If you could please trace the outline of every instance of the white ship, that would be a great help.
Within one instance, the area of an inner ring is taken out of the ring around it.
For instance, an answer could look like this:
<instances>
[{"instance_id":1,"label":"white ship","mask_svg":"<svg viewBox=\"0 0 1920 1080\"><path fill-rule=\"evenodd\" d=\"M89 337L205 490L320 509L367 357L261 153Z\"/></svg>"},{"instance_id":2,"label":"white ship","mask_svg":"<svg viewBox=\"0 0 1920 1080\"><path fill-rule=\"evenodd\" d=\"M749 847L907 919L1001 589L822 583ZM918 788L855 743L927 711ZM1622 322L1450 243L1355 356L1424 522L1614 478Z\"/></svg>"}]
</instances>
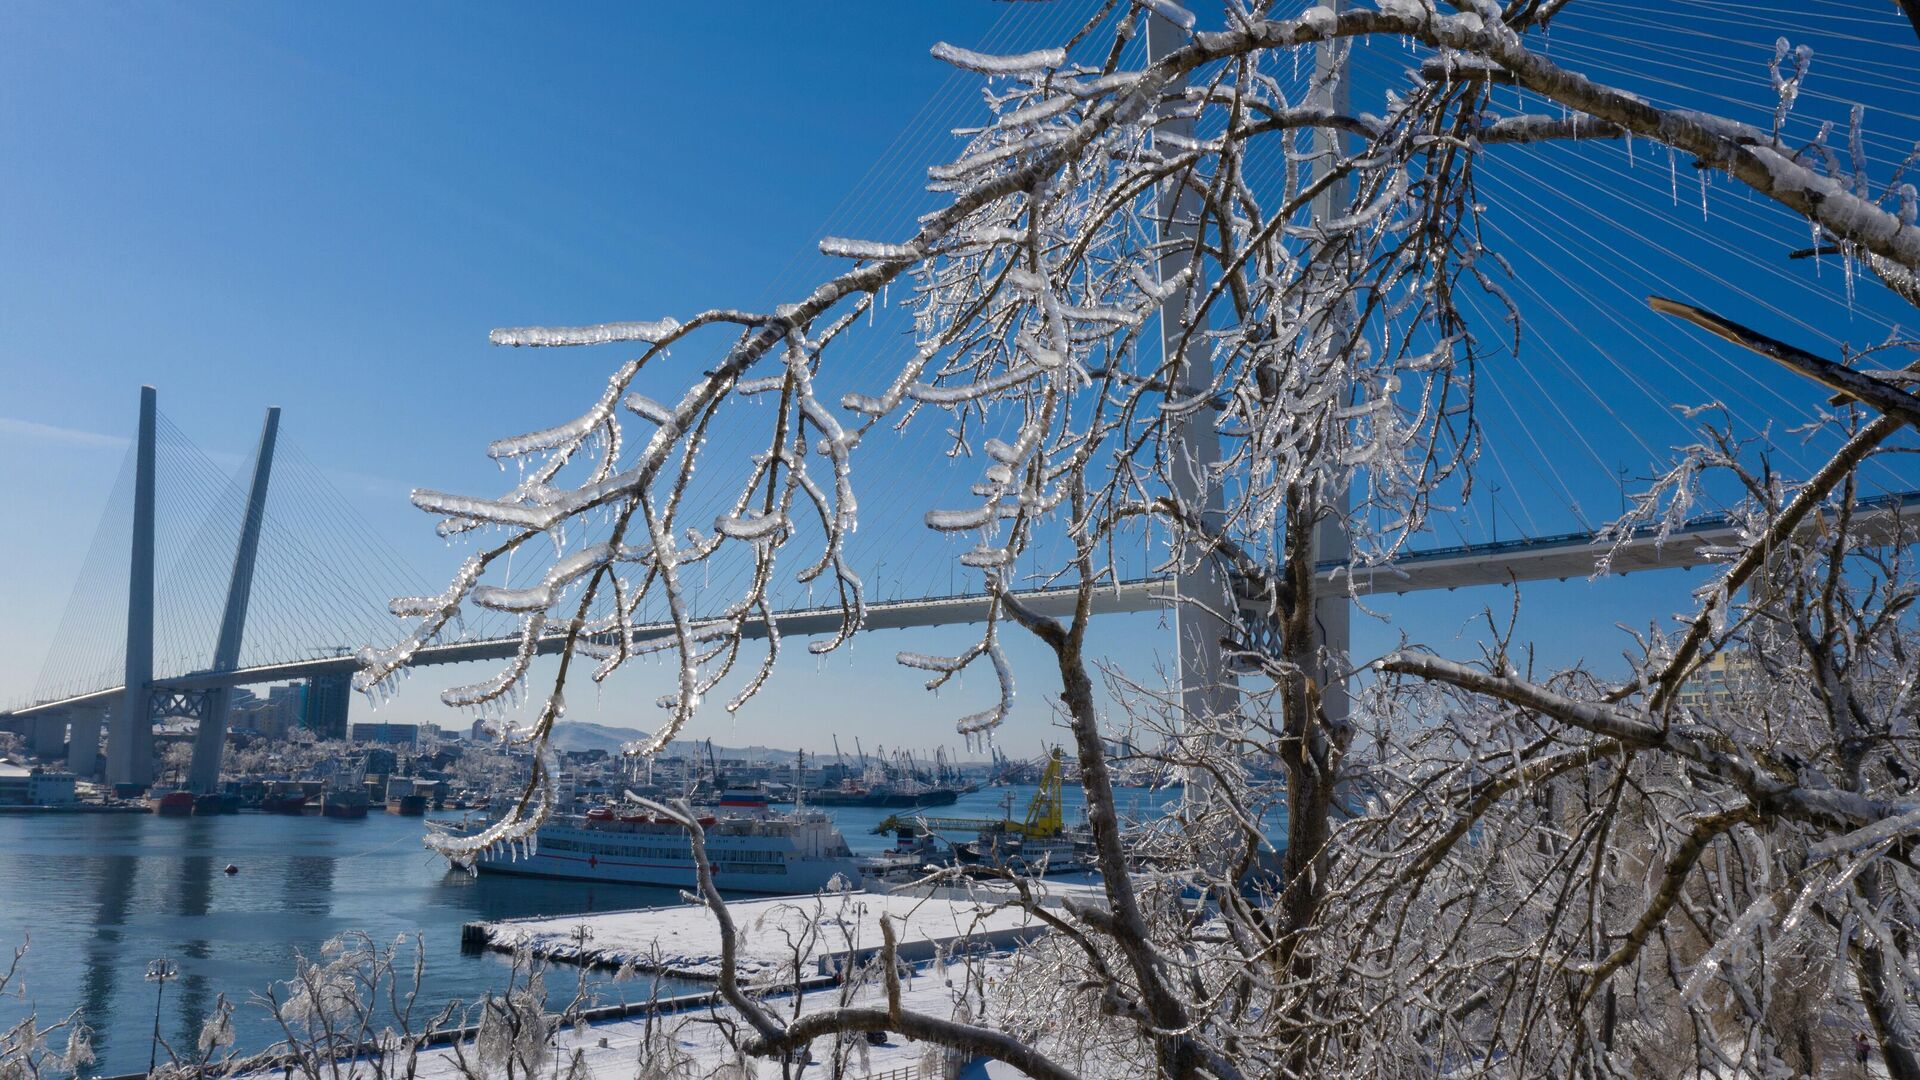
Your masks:
<instances>
[{"instance_id":1,"label":"white ship","mask_svg":"<svg viewBox=\"0 0 1920 1080\"><path fill-rule=\"evenodd\" d=\"M856 888L862 875L844 838L824 812L803 809L783 814L769 814L763 794L728 792L716 814L701 818L714 881L722 892L773 894L809 894L825 889L837 875ZM582 815L555 816L539 829L535 854L515 859L510 853L484 857L476 864L481 871L562 879L684 888L697 888L697 876L685 827L670 818L599 806Z\"/></svg>"}]
</instances>

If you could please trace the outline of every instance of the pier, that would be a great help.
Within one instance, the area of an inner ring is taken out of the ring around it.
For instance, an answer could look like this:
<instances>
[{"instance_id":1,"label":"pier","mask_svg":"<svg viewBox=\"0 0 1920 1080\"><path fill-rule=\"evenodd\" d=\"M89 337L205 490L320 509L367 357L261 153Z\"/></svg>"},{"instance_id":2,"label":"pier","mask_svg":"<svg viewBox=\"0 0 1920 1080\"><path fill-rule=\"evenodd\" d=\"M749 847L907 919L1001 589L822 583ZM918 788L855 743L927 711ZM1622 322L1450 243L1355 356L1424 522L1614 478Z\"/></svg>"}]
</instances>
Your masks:
<instances>
[{"instance_id":1,"label":"pier","mask_svg":"<svg viewBox=\"0 0 1920 1080\"><path fill-rule=\"evenodd\" d=\"M855 892L733 901L727 905L743 940L739 944L739 971L742 981L764 985L826 979L877 956L882 939L880 918L892 919L901 960L911 964L1011 949L1045 934L1046 925L1021 909L1004 905L993 890L974 890L972 897L941 889L936 896L920 892ZM710 911L696 904L612 912L473 922L462 926L462 948L514 952L526 950L539 959L708 981L718 980L721 945L718 927Z\"/></svg>"}]
</instances>

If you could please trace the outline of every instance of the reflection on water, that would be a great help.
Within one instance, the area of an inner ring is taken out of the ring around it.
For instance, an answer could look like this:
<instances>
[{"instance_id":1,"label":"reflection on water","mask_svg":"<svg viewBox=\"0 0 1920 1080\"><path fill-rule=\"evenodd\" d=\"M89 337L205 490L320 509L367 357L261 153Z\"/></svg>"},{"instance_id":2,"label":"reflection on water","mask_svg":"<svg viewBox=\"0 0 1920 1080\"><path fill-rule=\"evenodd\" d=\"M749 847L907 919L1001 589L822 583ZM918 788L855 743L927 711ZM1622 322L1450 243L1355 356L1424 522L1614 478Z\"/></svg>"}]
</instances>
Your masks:
<instances>
[{"instance_id":1,"label":"reflection on water","mask_svg":"<svg viewBox=\"0 0 1920 1080\"><path fill-rule=\"evenodd\" d=\"M123 931L139 861L131 856L105 854L87 861L93 871L85 876L92 881L94 933L86 944L85 962L77 968L83 985L76 1005L86 1017L110 1015L109 1006L115 1000L123 941ZM28 991L37 990L31 980L46 952L45 944L69 920L77 921L81 906L50 903L9 938L33 943L24 965ZM23 898L19 909L10 903L0 907L0 924L9 924L15 919L28 920L30 900ZM22 868L1 878L26 884L29 870ZM12 895L14 889L0 883L0 894ZM31 819L18 817L6 820L23 822ZM0 1003L0 1010L7 1009L7 1003Z\"/></svg>"},{"instance_id":2,"label":"reflection on water","mask_svg":"<svg viewBox=\"0 0 1920 1080\"><path fill-rule=\"evenodd\" d=\"M295 952L315 958L328 938L356 929L381 943L420 933L427 951L423 1005L475 1000L504 982L506 959L459 952L459 929L467 921L620 909L680 903L676 890L465 874L421 848L422 820L375 813L360 821L255 814L202 818L163 818L147 815L0 815L0 948L32 939L21 970L25 996L0 998L0 1029L13 1024L36 1002L43 1022L74 1012L97 1030L98 1074L134 1073L146 1067L155 1007L154 986L143 979L150 960L173 959L179 975L166 989L161 1032L171 1045L190 1053L203 1019L221 993L240 1006L233 1025L242 1049L264 1048L277 1035L259 1009L245 1004L252 995L292 975ZM998 817L1009 794L1015 814L1022 815L1033 788L985 790L937 812L957 816ZM855 851L878 851L892 841L869 830L892 810L834 810ZM1078 820L1079 790L1067 788L1068 819ZM608 993L645 996L650 990L644 981ZM663 994L690 988L670 981ZM1141 793L1151 805L1168 796Z\"/></svg>"},{"instance_id":3,"label":"reflection on water","mask_svg":"<svg viewBox=\"0 0 1920 1080\"><path fill-rule=\"evenodd\" d=\"M147 1065L157 988L143 978L150 960L172 958L179 974L165 989L161 1036L184 1053L192 1051L202 1022L221 993L240 1005L234 1024L242 1048L259 1048L275 1038L262 1011L245 1004L253 994L292 974L295 952L316 957L328 939L348 930L364 930L375 942L390 943L402 934L421 934L427 953L424 997L435 1004L456 998L471 1002L505 980L504 958L460 953L459 927L469 920L659 905L678 901L673 890L599 886L456 873L421 848L422 820L375 814L360 822L250 814L207 818L162 818L146 815L0 815L0 948L31 941L19 975L25 997L0 998L0 1027L9 1026L36 1005L43 1023L75 1011L96 1030L97 1074L137 1073ZM645 982L622 989L645 994Z\"/></svg>"},{"instance_id":4,"label":"reflection on water","mask_svg":"<svg viewBox=\"0 0 1920 1080\"><path fill-rule=\"evenodd\" d=\"M215 868L212 856L196 853L183 856L178 861L170 907L193 935L180 941L181 960L207 961L212 955L212 944L206 936L212 904L212 878ZM171 995L174 1036L171 1043L176 1049L185 1050L194 1045L200 1020L210 1012L214 994L203 965L184 966ZM186 827L185 849L201 853L207 846L219 824L214 818L190 818L180 823Z\"/></svg>"},{"instance_id":5,"label":"reflection on water","mask_svg":"<svg viewBox=\"0 0 1920 1080\"><path fill-rule=\"evenodd\" d=\"M286 912L322 918L330 916L333 900L332 890L335 858L331 855L294 855L288 859L288 872L284 875L283 906Z\"/></svg>"}]
</instances>

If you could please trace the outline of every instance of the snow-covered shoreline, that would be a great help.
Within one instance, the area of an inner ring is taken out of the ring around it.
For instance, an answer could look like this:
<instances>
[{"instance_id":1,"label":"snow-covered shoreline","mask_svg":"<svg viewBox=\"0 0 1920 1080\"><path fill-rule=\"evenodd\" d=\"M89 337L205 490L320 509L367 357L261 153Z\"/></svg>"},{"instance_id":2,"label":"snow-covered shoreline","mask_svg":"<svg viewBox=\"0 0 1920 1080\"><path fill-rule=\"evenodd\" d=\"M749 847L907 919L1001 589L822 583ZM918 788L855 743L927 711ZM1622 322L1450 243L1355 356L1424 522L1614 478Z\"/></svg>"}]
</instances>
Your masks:
<instances>
[{"instance_id":1,"label":"snow-covered shoreline","mask_svg":"<svg viewBox=\"0 0 1920 1080\"><path fill-rule=\"evenodd\" d=\"M892 919L902 959L915 963L935 956L1011 948L1045 932L1045 924L1020 909L983 900L890 893L855 893L735 900L728 905L739 934L739 971L743 980L761 983L829 974L848 958L863 959L877 952L882 938L879 919ZM710 980L719 975L720 935L712 914L701 906L685 905L614 912L469 923L469 937L492 949L509 952L525 950L543 959Z\"/></svg>"}]
</instances>

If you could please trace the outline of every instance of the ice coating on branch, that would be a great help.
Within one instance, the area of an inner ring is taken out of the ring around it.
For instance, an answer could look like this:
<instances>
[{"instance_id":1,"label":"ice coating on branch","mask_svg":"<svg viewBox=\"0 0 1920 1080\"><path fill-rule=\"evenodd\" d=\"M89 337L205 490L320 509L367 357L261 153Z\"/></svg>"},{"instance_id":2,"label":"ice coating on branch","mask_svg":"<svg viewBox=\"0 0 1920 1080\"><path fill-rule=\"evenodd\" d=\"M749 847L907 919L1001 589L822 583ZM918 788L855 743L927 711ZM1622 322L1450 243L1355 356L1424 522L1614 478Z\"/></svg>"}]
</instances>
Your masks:
<instances>
[{"instance_id":1,"label":"ice coating on branch","mask_svg":"<svg viewBox=\"0 0 1920 1080\"><path fill-rule=\"evenodd\" d=\"M1920 808L1886 818L1860 829L1810 846L1807 851L1807 862L1812 863L1847 854L1852 854L1867 848L1892 841L1920 830Z\"/></svg>"},{"instance_id":2,"label":"ice coating on branch","mask_svg":"<svg viewBox=\"0 0 1920 1080\"><path fill-rule=\"evenodd\" d=\"M411 493L411 500L415 506L426 512L444 516L492 524L544 529L554 516L549 509L450 494L427 489L417 489Z\"/></svg>"},{"instance_id":3,"label":"ice coating on branch","mask_svg":"<svg viewBox=\"0 0 1920 1080\"><path fill-rule=\"evenodd\" d=\"M472 600L476 605L493 610L514 613L542 611L551 606L561 589L580 577L605 565L611 560L614 551L605 543L585 547L558 560L550 567L540 583L522 589L483 585L472 589Z\"/></svg>"},{"instance_id":4,"label":"ice coating on branch","mask_svg":"<svg viewBox=\"0 0 1920 1080\"><path fill-rule=\"evenodd\" d=\"M1802 84L1809 70L1813 52L1808 46L1791 47L1787 37L1781 36L1776 40L1774 55L1767 65L1772 85L1777 97L1773 123L1776 134L1793 108ZM1783 74L1782 65L1791 52L1793 60L1792 69Z\"/></svg>"},{"instance_id":5,"label":"ice coating on branch","mask_svg":"<svg viewBox=\"0 0 1920 1080\"><path fill-rule=\"evenodd\" d=\"M1012 55L1000 55L980 53L944 42L934 44L930 52L934 58L963 69L986 75L1021 75L1039 73L1062 66L1067 62L1064 49L1053 48Z\"/></svg>"},{"instance_id":6,"label":"ice coating on branch","mask_svg":"<svg viewBox=\"0 0 1920 1080\"><path fill-rule=\"evenodd\" d=\"M961 718L956 722L956 731L965 736L985 733L998 727L1010 713L1014 703L1015 685L1011 670L998 643L997 636L989 635L984 644L984 650L994 669L1000 692L999 698L993 707Z\"/></svg>"},{"instance_id":7,"label":"ice coating on branch","mask_svg":"<svg viewBox=\"0 0 1920 1080\"><path fill-rule=\"evenodd\" d=\"M935 181L950 182L957 181L1030 151L1045 149L1064 142L1071 136L1068 131L1056 129L1045 129L1027 137L970 155L951 164L931 166L928 170L929 177Z\"/></svg>"},{"instance_id":8,"label":"ice coating on branch","mask_svg":"<svg viewBox=\"0 0 1920 1080\"><path fill-rule=\"evenodd\" d=\"M1681 999L1690 1003L1698 1002L1703 992L1720 970L1733 950L1744 947L1746 939L1775 914L1775 906L1771 896L1763 895L1750 904L1698 962L1681 990Z\"/></svg>"},{"instance_id":9,"label":"ice coating on branch","mask_svg":"<svg viewBox=\"0 0 1920 1080\"><path fill-rule=\"evenodd\" d=\"M490 678L477 683L449 688L441 693L442 702L451 707L459 708L485 705L509 693L522 679L538 648L540 637L546 626L545 612L535 611L525 616L518 648L507 666Z\"/></svg>"},{"instance_id":10,"label":"ice coating on branch","mask_svg":"<svg viewBox=\"0 0 1920 1080\"><path fill-rule=\"evenodd\" d=\"M918 383L908 389L908 396L915 400L931 404L954 404L1000 392L1043 374L1045 369L1036 364L1028 364L1007 373L977 382L937 387Z\"/></svg>"},{"instance_id":11,"label":"ice coating on branch","mask_svg":"<svg viewBox=\"0 0 1920 1080\"><path fill-rule=\"evenodd\" d=\"M635 414L664 428L672 424L675 417L673 410L637 392L630 392L623 400L622 405Z\"/></svg>"},{"instance_id":12,"label":"ice coating on branch","mask_svg":"<svg viewBox=\"0 0 1920 1080\"><path fill-rule=\"evenodd\" d=\"M1008 565L1013 562L1016 552L1008 547L992 547L983 545L966 551L959 556L959 562L967 567L986 569Z\"/></svg>"},{"instance_id":13,"label":"ice coating on branch","mask_svg":"<svg viewBox=\"0 0 1920 1080\"><path fill-rule=\"evenodd\" d=\"M964 510L929 510L925 516L925 521L929 528L941 531L963 531L983 527L994 519L995 512L994 507L990 504Z\"/></svg>"},{"instance_id":14,"label":"ice coating on branch","mask_svg":"<svg viewBox=\"0 0 1920 1080\"><path fill-rule=\"evenodd\" d=\"M907 261L919 258L919 250L915 245L875 242L836 237L827 237L820 241L819 247L822 254L832 257L874 261Z\"/></svg>"},{"instance_id":15,"label":"ice coating on branch","mask_svg":"<svg viewBox=\"0 0 1920 1080\"><path fill-rule=\"evenodd\" d=\"M553 347L628 342L660 343L680 330L682 324L670 317L659 320L619 322L579 327L523 327L494 329L489 336L492 344L519 347Z\"/></svg>"},{"instance_id":16,"label":"ice coating on branch","mask_svg":"<svg viewBox=\"0 0 1920 1080\"><path fill-rule=\"evenodd\" d=\"M718 532L732 539L752 541L770 536L788 523L784 513L776 513L760 516L740 516L724 515L716 519L714 526Z\"/></svg>"},{"instance_id":17,"label":"ice coating on branch","mask_svg":"<svg viewBox=\"0 0 1920 1080\"><path fill-rule=\"evenodd\" d=\"M1193 13L1183 6L1173 0L1134 0L1139 6L1165 19L1185 31L1192 31L1197 21Z\"/></svg>"},{"instance_id":18,"label":"ice coating on branch","mask_svg":"<svg viewBox=\"0 0 1920 1080\"><path fill-rule=\"evenodd\" d=\"M558 761L551 747L544 747L536 762L536 775L530 810L516 803L497 821L481 832L470 836L460 836L441 829L430 829L424 841L427 847L470 871L479 858L512 849L517 857L531 856L537 849L537 829L551 817L553 809L552 778L559 774ZM549 703L549 710L561 709L556 703Z\"/></svg>"},{"instance_id":19,"label":"ice coating on branch","mask_svg":"<svg viewBox=\"0 0 1920 1080\"><path fill-rule=\"evenodd\" d=\"M743 380L736 384L735 392L743 396L752 396L781 390L787 382L784 375L748 380Z\"/></svg>"},{"instance_id":20,"label":"ice coating on branch","mask_svg":"<svg viewBox=\"0 0 1920 1080\"><path fill-rule=\"evenodd\" d=\"M551 606L555 597L554 588L543 584L520 588L511 588L487 585L478 586L473 590L472 599L478 607L509 613L523 613L544 610Z\"/></svg>"},{"instance_id":21,"label":"ice coating on branch","mask_svg":"<svg viewBox=\"0 0 1920 1080\"><path fill-rule=\"evenodd\" d=\"M1871 201L1855 195L1843 181L1819 174L1809 167L1769 146L1756 145L1748 148L1748 152L1769 171L1776 192L1804 192L1817 202L1818 222L1842 240L1869 240L1893 248L1901 258L1920 265L1920 234L1903 227L1899 217Z\"/></svg>"},{"instance_id":22,"label":"ice coating on branch","mask_svg":"<svg viewBox=\"0 0 1920 1080\"><path fill-rule=\"evenodd\" d=\"M452 614L483 569L483 562L479 556L469 556L463 561L446 590L436 596L394 598L389 605L390 611L398 617L423 617L440 614Z\"/></svg>"},{"instance_id":23,"label":"ice coating on branch","mask_svg":"<svg viewBox=\"0 0 1920 1080\"><path fill-rule=\"evenodd\" d=\"M559 447L583 438L606 421L606 416L597 409L575 419L554 427L517 436L496 440L488 446L488 456L495 459L512 458Z\"/></svg>"},{"instance_id":24,"label":"ice coating on branch","mask_svg":"<svg viewBox=\"0 0 1920 1080\"><path fill-rule=\"evenodd\" d=\"M1058 96L1002 115L997 122L998 126L1010 127L1036 123L1064 113L1078 100L1071 96Z\"/></svg>"},{"instance_id":25,"label":"ice coating on branch","mask_svg":"<svg viewBox=\"0 0 1920 1080\"><path fill-rule=\"evenodd\" d=\"M966 655L955 657L943 657L907 651L898 652L896 659L901 665L917 669L948 673L956 672L965 666L971 657Z\"/></svg>"}]
</instances>

